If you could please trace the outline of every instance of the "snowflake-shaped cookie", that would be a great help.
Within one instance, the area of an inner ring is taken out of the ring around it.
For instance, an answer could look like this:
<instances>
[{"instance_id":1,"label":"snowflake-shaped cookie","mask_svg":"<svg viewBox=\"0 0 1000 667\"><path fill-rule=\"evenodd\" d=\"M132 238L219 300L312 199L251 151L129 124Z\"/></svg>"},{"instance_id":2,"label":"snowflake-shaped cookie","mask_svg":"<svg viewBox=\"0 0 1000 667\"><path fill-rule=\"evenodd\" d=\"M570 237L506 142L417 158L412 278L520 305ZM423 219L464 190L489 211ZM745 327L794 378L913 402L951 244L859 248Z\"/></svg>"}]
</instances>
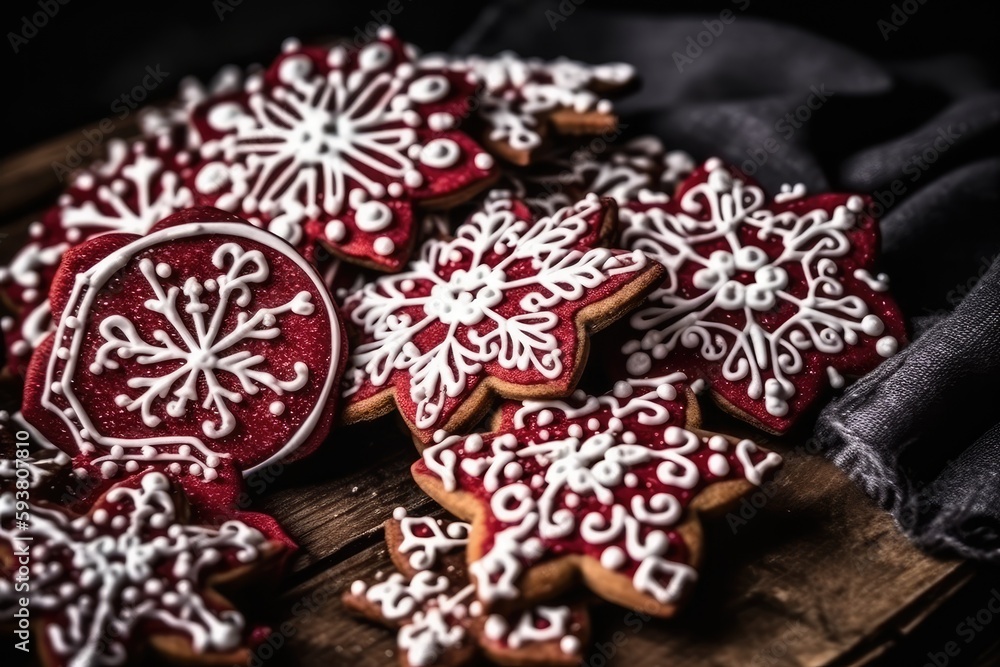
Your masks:
<instances>
[{"instance_id":1,"label":"snowflake-shaped cookie","mask_svg":"<svg viewBox=\"0 0 1000 667\"><path fill-rule=\"evenodd\" d=\"M787 187L769 203L760 187L713 158L683 183L672 201L634 206L623 218L622 245L645 252L668 267L668 279L650 297L647 305L631 315L615 368L637 377L676 369L708 382L714 397L725 407L767 431L784 432L813 404L827 384L843 387L845 375L862 375L893 354L906 339L903 318L888 293L885 275L872 276L878 245L878 225L865 211L866 202L861 196L832 194L804 198L804 187Z\"/></svg>"},{"instance_id":2,"label":"snowflake-shaped cookie","mask_svg":"<svg viewBox=\"0 0 1000 667\"><path fill-rule=\"evenodd\" d=\"M419 440L427 443L436 429L458 430L476 419L493 393L516 398L566 395L574 387L587 353L588 333L606 325L639 299L661 278L661 268L640 252L630 253L598 247L612 233L616 219L613 202L590 196L534 223L525 205L509 199L491 200L458 229L455 239L426 241L420 257L403 273L379 277L348 298L344 307L358 334L347 375L345 420L350 422L377 417L396 405Z\"/></svg>"},{"instance_id":3,"label":"snowflake-shaped cookie","mask_svg":"<svg viewBox=\"0 0 1000 667\"><path fill-rule=\"evenodd\" d=\"M185 77L180 82L177 96L165 105L159 106L151 106L140 109L138 115L139 126L144 135L152 137L174 134L180 129L186 137L188 147L195 148L202 142L197 133L189 130L192 110L198 105L210 98L227 95L240 91L246 85L260 85L253 79L262 76L257 65L248 72L235 65L227 65L220 69L206 84L194 77Z\"/></svg>"},{"instance_id":4,"label":"snowflake-shaped cookie","mask_svg":"<svg viewBox=\"0 0 1000 667\"><path fill-rule=\"evenodd\" d=\"M414 61L415 51L384 28L376 39L355 52L338 45L328 49L303 47L292 41L261 80L254 79L239 93L212 98L193 110L193 124L203 143L199 149L205 161L190 183L204 202L239 213L303 249L318 239L347 260L385 270L398 270L408 258L415 236L413 205L452 206L484 187L494 178L493 159L456 126L465 115L475 87L462 73L419 65Z\"/></svg>"},{"instance_id":5,"label":"snowflake-shaped cookie","mask_svg":"<svg viewBox=\"0 0 1000 667\"><path fill-rule=\"evenodd\" d=\"M257 529L239 521L228 521L216 527L187 524L186 500L161 473L151 473L111 488L84 517L53 506L29 505L30 526L14 522L14 494L0 494L0 558L6 566L19 561L30 574L17 581L31 580L30 609L50 665L120 665L140 649L148 647L171 659L185 661L212 658L227 664L243 663L250 655L244 644L249 630L242 615L214 589L215 583L244 581L280 564L284 547ZM23 596L11 578L0 579L0 608L9 619Z\"/></svg>"},{"instance_id":6,"label":"snowflake-shaped cookie","mask_svg":"<svg viewBox=\"0 0 1000 667\"><path fill-rule=\"evenodd\" d=\"M633 81L635 74L633 67L621 63L590 65L562 58L551 61L519 57L509 51L493 57L474 56L452 60L449 65L456 70L470 72L483 86L477 114L486 126L487 142L491 149L515 164L526 165L530 163L535 152L542 147L550 129L560 134L595 134L616 130L617 122L612 103L601 95L622 89Z\"/></svg>"},{"instance_id":7,"label":"snowflake-shaped cookie","mask_svg":"<svg viewBox=\"0 0 1000 667\"><path fill-rule=\"evenodd\" d=\"M676 395L686 380L682 373L666 377L618 382L610 395L594 397L579 392L569 400L505 404L494 432L457 437L440 432L411 470L418 484L448 510L474 522L468 557L479 600L490 607L506 601L547 596L572 586L578 571L592 591L613 602L660 616L672 615L694 582L701 551L697 512L723 508L762 481L781 459L748 441L695 430L696 411L685 412Z\"/></svg>"},{"instance_id":8,"label":"snowflake-shaped cookie","mask_svg":"<svg viewBox=\"0 0 1000 667\"><path fill-rule=\"evenodd\" d=\"M166 220L144 237L123 234L107 235L72 250L63 261L51 297L57 317L56 330L42 345L29 367L24 417L64 451L87 454L106 476L138 471L146 463L178 464L195 476L211 480L218 476L217 468L226 461L246 473L280 458L297 459L321 443L329 427L346 352L339 317L321 277L295 249L267 232L215 209L191 209Z\"/></svg>"},{"instance_id":9,"label":"snowflake-shaped cookie","mask_svg":"<svg viewBox=\"0 0 1000 667\"><path fill-rule=\"evenodd\" d=\"M678 183L693 172L695 165L691 157L682 151L667 151L660 140L653 136L641 136L617 145L609 145L603 141L597 145L598 150L592 147L551 155L540 160L529 169L511 169L503 171L504 180L509 183L513 192L533 209L549 214L589 193L614 199L622 210L637 202L665 202L673 193Z\"/></svg>"},{"instance_id":10,"label":"snowflake-shaped cookie","mask_svg":"<svg viewBox=\"0 0 1000 667\"><path fill-rule=\"evenodd\" d=\"M29 227L29 240L6 267L0 268L0 290L14 313L1 321L8 352L8 368L22 374L32 352L51 327L51 315L47 299L52 280L63 254L69 249L97 235L112 232L144 234L163 218L193 204L193 195L183 182L190 164L190 155L180 148L173 135L164 135L157 138L128 143L119 139L109 139L107 160L77 174L53 207Z\"/></svg>"},{"instance_id":11,"label":"snowflake-shaped cookie","mask_svg":"<svg viewBox=\"0 0 1000 667\"><path fill-rule=\"evenodd\" d=\"M399 629L397 637L401 664L405 667L426 667L432 665L461 665L471 661L481 652L499 664L578 666L589 635L589 618L584 605L540 605L525 611L506 614L485 614L481 603L475 599L475 586L469 581L465 555L471 527L467 524L426 517L409 517L403 508L397 508L392 519L386 522L385 533L390 555L398 571L376 582L355 581L343 599L346 607L371 619Z\"/></svg>"}]
</instances>

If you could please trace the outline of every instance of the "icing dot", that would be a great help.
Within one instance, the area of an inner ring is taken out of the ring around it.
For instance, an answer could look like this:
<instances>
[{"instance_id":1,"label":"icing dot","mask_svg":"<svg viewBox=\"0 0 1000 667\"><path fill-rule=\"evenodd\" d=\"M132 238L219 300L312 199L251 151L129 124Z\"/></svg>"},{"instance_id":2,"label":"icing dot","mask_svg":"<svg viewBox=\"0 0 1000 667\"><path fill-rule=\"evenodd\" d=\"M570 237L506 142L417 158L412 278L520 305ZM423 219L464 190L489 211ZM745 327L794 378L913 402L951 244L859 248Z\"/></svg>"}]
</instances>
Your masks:
<instances>
[{"instance_id":1,"label":"icing dot","mask_svg":"<svg viewBox=\"0 0 1000 667\"><path fill-rule=\"evenodd\" d=\"M494 614L489 617L484 625L483 633L490 639L496 641L501 639L507 635L509 627L505 619L501 615Z\"/></svg>"},{"instance_id":2,"label":"icing dot","mask_svg":"<svg viewBox=\"0 0 1000 667\"><path fill-rule=\"evenodd\" d=\"M196 463L192 463L189 467L188 471L191 476L197 476L201 475L202 471L202 467Z\"/></svg>"},{"instance_id":3,"label":"icing dot","mask_svg":"<svg viewBox=\"0 0 1000 667\"><path fill-rule=\"evenodd\" d=\"M376 239L373 244L373 248L376 253L381 256L390 256L395 250L395 243L389 237L381 236Z\"/></svg>"},{"instance_id":4,"label":"icing dot","mask_svg":"<svg viewBox=\"0 0 1000 667\"><path fill-rule=\"evenodd\" d=\"M891 336L887 336L880 339L879 340L876 345L876 350L879 355L886 358L893 356L898 350L898 340Z\"/></svg>"},{"instance_id":5,"label":"icing dot","mask_svg":"<svg viewBox=\"0 0 1000 667\"><path fill-rule=\"evenodd\" d=\"M622 549L612 545L603 551L600 558L601 565L606 569L613 570L617 570L625 564L626 560L626 556Z\"/></svg>"},{"instance_id":6,"label":"icing dot","mask_svg":"<svg viewBox=\"0 0 1000 667\"><path fill-rule=\"evenodd\" d=\"M165 263L160 263L156 265L155 271L157 275L161 278L167 278L171 275L172 271L171 267Z\"/></svg>"},{"instance_id":7,"label":"icing dot","mask_svg":"<svg viewBox=\"0 0 1000 667\"><path fill-rule=\"evenodd\" d=\"M714 454L709 457L708 464L709 471L714 475L721 477L727 475L730 470L730 466L729 462L723 454Z\"/></svg>"},{"instance_id":8,"label":"icing dot","mask_svg":"<svg viewBox=\"0 0 1000 667\"><path fill-rule=\"evenodd\" d=\"M407 515L407 510L403 507L396 507L393 511L393 518L397 521L402 521Z\"/></svg>"},{"instance_id":9,"label":"icing dot","mask_svg":"<svg viewBox=\"0 0 1000 667\"><path fill-rule=\"evenodd\" d=\"M833 388L838 389L842 388L845 384L845 379L833 366L828 366L826 369L830 384Z\"/></svg>"},{"instance_id":10,"label":"icing dot","mask_svg":"<svg viewBox=\"0 0 1000 667\"><path fill-rule=\"evenodd\" d=\"M623 480L626 487L630 488L634 488L639 485L639 480L636 474L630 472L625 475Z\"/></svg>"},{"instance_id":11,"label":"icing dot","mask_svg":"<svg viewBox=\"0 0 1000 667\"><path fill-rule=\"evenodd\" d=\"M522 466L516 462L512 461L505 466L503 470L505 477L509 480L519 479L522 475L524 471Z\"/></svg>"},{"instance_id":12,"label":"icing dot","mask_svg":"<svg viewBox=\"0 0 1000 667\"><path fill-rule=\"evenodd\" d=\"M884 330L884 324L878 316L872 314L868 314L862 320L862 329L867 335L874 336L882 334Z\"/></svg>"},{"instance_id":13,"label":"icing dot","mask_svg":"<svg viewBox=\"0 0 1000 667\"><path fill-rule=\"evenodd\" d=\"M632 386L627 382L623 381L619 381L614 384L613 391L613 395L617 398L626 398L632 394Z\"/></svg>"},{"instance_id":14,"label":"icing dot","mask_svg":"<svg viewBox=\"0 0 1000 667\"><path fill-rule=\"evenodd\" d=\"M568 635L561 638L559 644L560 651L564 654L573 655L577 654L581 649L581 643L579 638L573 635Z\"/></svg>"},{"instance_id":15,"label":"icing dot","mask_svg":"<svg viewBox=\"0 0 1000 667\"><path fill-rule=\"evenodd\" d=\"M98 509L93 512L92 516L92 520L94 524L99 525L106 524L109 518L109 515L107 511L103 509Z\"/></svg>"},{"instance_id":16,"label":"icing dot","mask_svg":"<svg viewBox=\"0 0 1000 667\"><path fill-rule=\"evenodd\" d=\"M652 368L652 361L647 353L641 352L636 352L630 356L626 362L626 369L629 374L634 376L646 374Z\"/></svg>"},{"instance_id":17,"label":"icing dot","mask_svg":"<svg viewBox=\"0 0 1000 667\"><path fill-rule=\"evenodd\" d=\"M100 469L101 473L104 478L108 479L112 478L117 475L119 469L117 464L111 461L106 461L102 463Z\"/></svg>"},{"instance_id":18,"label":"icing dot","mask_svg":"<svg viewBox=\"0 0 1000 667\"><path fill-rule=\"evenodd\" d=\"M137 461L133 460L126 461L125 467L127 472L132 473L138 471L139 465Z\"/></svg>"},{"instance_id":19,"label":"icing dot","mask_svg":"<svg viewBox=\"0 0 1000 667\"><path fill-rule=\"evenodd\" d=\"M434 131L442 131L450 129L455 126L456 122L454 116L448 113L442 112L435 112L429 115L427 120L429 128Z\"/></svg>"},{"instance_id":20,"label":"icing dot","mask_svg":"<svg viewBox=\"0 0 1000 667\"><path fill-rule=\"evenodd\" d=\"M333 242L342 242L346 236L347 229L343 222L339 220L332 220L326 224L325 233L327 239Z\"/></svg>"},{"instance_id":21,"label":"icing dot","mask_svg":"<svg viewBox=\"0 0 1000 667\"><path fill-rule=\"evenodd\" d=\"M713 435L708 441L709 448L717 452L726 452L728 448L729 443L727 439L720 435Z\"/></svg>"},{"instance_id":22,"label":"icing dot","mask_svg":"<svg viewBox=\"0 0 1000 667\"><path fill-rule=\"evenodd\" d=\"M269 406L269 410L272 415L276 416L280 416L284 412L285 408L285 404L280 401L273 401Z\"/></svg>"},{"instance_id":23,"label":"icing dot","mask_svg":"<svg viewBox=\"0 0 1000 667\"><path fill-rule=\"evenodd\" d=\"M431 75L422 77L410 83L407 92L408 96L415 102L419 104L425 104L435 102L446 96L451 88L447 79L441 75Z\"/></svg>"},{"instance_id":24,"label":"icing dot","mask_svg":"<svg viewBox=\"0 0 1000 667\"><path fill-rule=\"evenodd\" d=\"M439 138L430 141L419 151L419 161L428 166L437 169L446 169L455 166L458 162L461 154L461 150L457 143L450 139Z\"/></svg>"},{"instance_id":25,"label":"icing dot","mask_svg":"<svg viewBox=\"0 0 1000 667\"><path fill-rule=\"evenodd\" d=\"M479 169L485 171L491 169L494 165L494 161L491 155L484 153L478 153L474 158L474 165Z\"/></svg>"},{"instance_id":26,"label":"icing dot","mask_svg":"<svg viewBox=\"0 0 1000 667\"><path fill-rule=\"evenodd\" d=\"M357 580L351 584L350 590L352 595L359 596L363 595L366 591L367 587L363 581Z\"/></svg>"},{"instance_id":27,"label":"icing dot","mask_svg":"<svg viewBox=\"0 0 1000 667\"><path fill-rule=\"evenodd\" d=\"M359 68L364 71L370 71L380 69L384 67L391 61L393 54L391 50L387 45L380 43L374 43L366 46L361 52L358 57L357 63Z\"/></svg>"},{"instance_id":28,"label":"icing dot","mask_svg":"<svg viewBox=\"0 0 1000 667\"><path fill-rule=\"evenodd\" d=\"M361 205L357 210L355 216L355 223L359 229L365 232L376 232L384 230L391 224L393 217L392 212L389 207L382 203L377 201L369 201Z\"/></svg>"}]
</instances>

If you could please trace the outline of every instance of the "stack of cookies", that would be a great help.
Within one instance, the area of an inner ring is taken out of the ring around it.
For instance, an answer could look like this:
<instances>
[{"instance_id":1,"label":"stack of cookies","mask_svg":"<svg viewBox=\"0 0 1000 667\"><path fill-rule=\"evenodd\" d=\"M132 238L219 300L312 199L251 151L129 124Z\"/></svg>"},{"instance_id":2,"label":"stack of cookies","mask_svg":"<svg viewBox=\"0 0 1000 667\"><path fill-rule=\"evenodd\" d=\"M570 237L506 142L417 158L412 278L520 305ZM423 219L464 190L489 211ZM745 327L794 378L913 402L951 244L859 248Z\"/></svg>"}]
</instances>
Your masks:
<instances>
[{"instance_id":1,"label":"stack of cookies","mask_svg":"<svg viewBox=\"0 0 1000 667\"><path fill-rule=\"evenodd\" d=\"M746 438L701 430L700 395L762 432L781 434L807 419L823 400L906 343L905 324L877 270L878 227L861 195L807 193L796 183L770 196L744 174L712 157L700 163L650 137L622 138L611 100L638 83L630 66L498 57L424 56L385 28L366 46L305 46L290 40L268 68L226 72L208 87L188 85L176 103L145 113L142 137L110 143L106 160L77 174L53 207L30 230L30 240L1 272L7 383L24 389L20 414L0 414L4 449L0 465L0 607L15 607L27 575L44 660L51 665L120 664L150 651L180 662L245 663L266 633L236 609L241 584L279 573L296 546L271 517L241 510L242 478L276 462L292 462L337 442L350 425L398 414L420 454L412 478L443 510L415 518L400 507L385 524L386 540L397 572L374 582L356 582L343 594L346 608L396 629L404 666L455 665L483 658L505 665L576 665L588 654L588 607L602 599L658 618L674 615L691 593L703 552L700 518L723 511L774 474L782 459Z\"/></svg>"}]
</instances>

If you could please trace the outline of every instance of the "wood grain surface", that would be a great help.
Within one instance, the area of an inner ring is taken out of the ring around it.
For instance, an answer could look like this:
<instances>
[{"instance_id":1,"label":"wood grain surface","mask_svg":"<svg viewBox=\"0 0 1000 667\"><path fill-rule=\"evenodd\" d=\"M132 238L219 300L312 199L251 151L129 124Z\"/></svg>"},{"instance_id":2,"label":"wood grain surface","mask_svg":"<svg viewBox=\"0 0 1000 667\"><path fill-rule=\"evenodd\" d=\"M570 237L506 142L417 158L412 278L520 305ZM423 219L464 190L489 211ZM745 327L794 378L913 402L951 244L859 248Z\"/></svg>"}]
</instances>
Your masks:
<instances>
[{"instance_id":1,"label":"wood grain surface","mask_svg":"<svg viewBox=\"0 0 1000 667\"><path fill-rule=\"evenodd\" d=\"M866 664L890 652L901 639L920 632L925 620L953 595L967 588L976 571L969 564L932 558L913 549L886 513L877 509L835 466L810 452L805 438L766 439L757 434L756 439L786 456L786 466L777 479L731 515L706 525L706 560L692 604L674 621L646 620L607 604L594 609L594 638L586 665L639 667L680 666L810 666ZM278 599L261 600L260 608L275 633L271 644L260 649L260 664L302 664L311 667L396 665L395 638L388 630L350 617L340 603L339 594L357 578L368 578L391 567L382 538L382 524L397 506L406 506L411 514L444 513L416 487L407 470L418 454L391 417L380 422L335 430L318 454L293 466L274 465L248 480L254 508L273 514L302 547ZM0 262L8 259L22 242L25 229L59 189L51 166L77 132L0 162ZM746 428L713 410L707 410L706 428L746 435Z\"/></svg>"}]
</instances>

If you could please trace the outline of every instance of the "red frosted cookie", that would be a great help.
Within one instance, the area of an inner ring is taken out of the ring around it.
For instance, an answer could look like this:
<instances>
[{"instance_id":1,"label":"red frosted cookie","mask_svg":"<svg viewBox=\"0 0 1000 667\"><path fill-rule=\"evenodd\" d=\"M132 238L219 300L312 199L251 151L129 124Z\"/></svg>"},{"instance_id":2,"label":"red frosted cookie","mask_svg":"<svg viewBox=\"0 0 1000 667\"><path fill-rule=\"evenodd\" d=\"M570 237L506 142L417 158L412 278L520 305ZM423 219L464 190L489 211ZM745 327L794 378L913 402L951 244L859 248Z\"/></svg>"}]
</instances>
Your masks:
<instances>
[{"instance_id":1,"label":"red frosted cookie","mask_svg":"<svg viewBox=\"0 0 1000 667\"><path fill-rule=\"evenodd\" d=\"M245 85L258 85L252 82L254 77L260 77L259 64L246 71L235 65L227 65L220 69L206 84L193 77L185 77L180 82L177 95L174 99L161 106L151 106L140 109L138 113L139 126L145 136L157 137L174 132L189 125L192 111L197 105L212 97L227 95L240 91ZM196 147L200 142L200 138L196 132L186 131L185 135L189 146Z\"/></svg>"},{"instance_id":2,"label":"red frosted cookie","mask_svg":"<svg viewBox=\"0 0 1000 667\"><path fill-rule=\"evenodd\" d=\"M12 314L1 321L8 352L8 368L18 374L23 373L31 353L51 327L51 315L47 299L50 286L60 260L67 250L97 235L109 232L144 234L155 224L169 215L192 205L193 195L183 182L190 165L191 157L172 134L127 144L119 139L108 140L108 159L76 174L56 204L29 228L30 239L6 267L0 268L0 292Z\"/></svg>"},{"instance_id":3,"label":"red frosted cookie","mask_svg":"<svg viewBox=\"0 0 1000 667\"><path fill-rule=\"evenodd\" d=\"M753 442L695 430L697 412L676 399L686 380L682 373L666 377L618 382L610 395L595 397L578 392L568 401L505 403L493 432L466 436L439 435L411 470L418 484L449 511L474 522L467 555L479 598L488 608L549 598L573 586L579 574L588 587L607 600L657 616L673 615L695 581L702 548L698 513L723 509L760 483L780 462L779 455L759 449Z\"/></svg>"},{"instance_id":4,"label":"red frosted cookie","mask_svg":"<svg viewBox=\"0 0 1000 667\"><path fill-rule=\"evenodd\" d=\"M385 533L390 555L398 571L376 582L355 581L343 597L345 607L370 619L398 629L397 642L403 667L447 666L452 667L472 662L478 654L484 654L498 664L515 666L528 665L579 665L589 638L589 618L585 605L546 605L508 614L486 614L475 596L475 586L470 583L466 566L466 548L471 528L469 524L426 517L408 517L404 508L397 508L392 519L386 522Z\"/></svg>"},{"instance_id":5,"label":"red frosted cookie","mask_svg":"<svg viewBox=\"0 0 1000 667\"><path fill-rule=\"evenodd\" d=\"M877 222L865 212L866 200L858 195L830 194L805 197L804 186L787 187L769 202L760 187L713 158L681 185L671 202L633 206L623 217L622 246L643 251L667 266L668 278L628 320L632 332L623 332L621 355L614 357L615 370L637 377L675 369L708 383L714 398L727 410L769 432L784 433L817 399L828 385L843 387L845 376L867 373L906 342L904 319L887 291L887 277L873 274L879 240Z\"/></svg>"},{"instance_id":6,"label":"red frosted cookie","mask_svg":"<svg viewBox=\"0 0 1000 667\"><path fill-rule=\"evenodd\" d=\"M404 273L381 276L347 298L344 308L357 334L346 379L348 402L343 416L347 423L379 417L396 405L419 441L426 443L437 429L456 431L474 422L488 406L492 393L514 398L564 396L574 388L586 358L589 333L607 325L642 299L649 289L662 280L662 268L642 254L599 248L614 230L616 219L614 202L591 196L536 222L522 202L494 199L457 229L456 237L450 240L428 239L420 256Z\"/></svg>"},{"instance_id":7,"label":"red frosted cookie","mask_svg":"<svg viewBox=\"0 0 1000 667\"><path fill-rule=\"evenodd\" d=\"M301 47L293 40L260 80L254 79L238 93L211 98L193 110L193 125L203 142L199 150L205 162L190 182L202 201L241 214L303 249L317 239L346 260L385 270L397 270L406 262L416 237L413 205L449 207L475 194L496 177L492 158L456 126L467 113L476 86L462 73L416 64L415 51L384 27L375 40L354 52L340 46L325 48Z\"/></svg>"},{"instance_id":8,"label":"red frosted cookie","mask_svg":"<svg viewBox=\"0 0 1000 667\"><path fill-rule=\"evenodd\" d=\"M619 144L609 144L599 139L589 147L547 156L526 169L506 169L503 174L515 195L524 200L532 208L549 214L589 193L614 199L622 209L639 202L663 201L672 195L678 183L690 175L695 166L691 157L682 151L667 151L660 140L653 136L641 136Z\"/></svg>"},{"instance_id":9,"label":"red frosted cookie","mask_svg":"<svg viewBox=\"0 0 1000 667\"><path fill-rule=\"evenodd\" d=\"M111 233L67 252L54 282L51 299L57 317L55 333L43 342L29 369L23 409L25 418L54 443L71 454L82 454L107 477L136 472L148 464L167 465L209 482L219 476L219 467L230 465L247 474L276 460L295 460L311 452L328 433L346 352L339 315L320 276L291 246L263 230L215 209L190 209L165 220L146 237Z\"/></svg>"},{"instance_id":10,"label":"red frosted cookie","mask_svg":"<svg viewBox=\"0 0 1000 667\"><path fill-rule=\"evenodd\" d=\"M188 664L246 664L251 656L247 646L253 629L220 591L237 589L278 574L288 552L283 540L236 519L213 527L192 522L183 493L162 474L153 472L111 487L83 517L50 505L27 504L31 526L15 525L15 501L12 493L0 493L0 560L4 572L17 572L15 565L28 556L31 586L30 612L42 662L50 666L135 663L149 650L173 662ZM17 598L10 575L0 579L0 597L10 603L4 607L13 610Z\"/></svg>"},{"instance_id":11,"label":"red frosted cookie","mask_svg":"<svg viewBox=\"0 0 1000 667\"><path fill-rule=\"evenodd\" d=\"M620 63L589 65L563 58L547 61L531 58L521 58L509 51L494 57L475 56L447 61L451 68L471 73L483 85L477 115L485 126L486 141L490 149L514 164L528 165L551 131L561 134L595 134L617 130L617 119L610 101L601 97L605 93L618 91L633 83L636 74L630 65ZM447 62L443 59L435 58L426 62Z\"/></svg>"}]
</instances>

